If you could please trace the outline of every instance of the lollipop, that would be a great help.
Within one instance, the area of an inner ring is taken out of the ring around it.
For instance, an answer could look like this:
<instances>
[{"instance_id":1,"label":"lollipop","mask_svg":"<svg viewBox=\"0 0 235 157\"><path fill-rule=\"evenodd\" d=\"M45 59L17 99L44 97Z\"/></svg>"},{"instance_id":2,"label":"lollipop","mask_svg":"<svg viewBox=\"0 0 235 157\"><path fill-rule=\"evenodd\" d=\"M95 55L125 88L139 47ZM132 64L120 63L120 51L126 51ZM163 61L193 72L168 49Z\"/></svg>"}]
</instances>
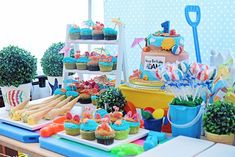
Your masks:
<instances>
[{"instance_id":1,"label":"lollipop","mask_svg":"<svg viewBox=\"0 0 235 157\"><path fill-rule=\"evenodd\" d=\"M212 68L210 69L209 70L209 80L214 80L217 74L217 72L216 68Z\"/></svg>"},{"instance_id":2,"label":"lollipop","mask_svg":"<svg viewBox=\"0 0 235 157\"><path fill-rule=\"evenodd\" d=\"M183 74L181 70L177 69L178 70L174 70L172 73L172 80L175 81L179 81L183 79Z\"/></svg>"},{"instance_id":3,"label":"lollipop","mask_svg":"<svg viewBox=\"0 0 235 157\"><path fill-rule=\"evenodd\" d=\"M209 79L209 71L207 70L203 70L199 72L198 73L196 77L197 79L203 82L204 82Z\"/></svg>"},{"instance_id":4,"label":"lollipop","mask_svg":"<svg viewBox=\"0 0 235 157\"><path fill-rule=\"evenodd\" d=\"M189 69L191 74L194 76L198 75L197 74L200 70L200 69L199 65L195 62L191 64L190 69Z\"/></svg>"},{"instance_id":5,"label":"lollipop","mask_svg":"<svg viewBox=\"0 0 235 157\"><path fill-rule=\"evenodd\" d=\"M183 73L187 73L189 69L189 67L188 63L187 63L183 61L179 63L178 64L178 69L180 69Z\"/></svg>"},{"instance_id":6,"label":"lollipop","mask_svg":"<svg viewBox=\"0 0 235 157\"><path fill-rule=\"evenodd\" d=\"M162 73L162 78L160 79L164 82L168 82L172 80L172 76L171 72L167 71L166 71Z\"/></svg>"},{"instance_id":7,"label":"lollipop","mask_svg":"<svg viewBox=\"0 0 235 157\"><path fill-rule=\"evenodd\" d=\"M208 70L209 68L209 66L204 64L198 64L200 69L203 70Z\"/></svg>"},{"instance_id":8,"label":"lollipop","mask_svg":"<svg viewBox=\"0 0 235 157\"><path fill-rule=\"evenodd\" d=\"M162 66L161 66L157 68L156 71L156 76L160 81L162 78L162 76L161 76L164 71Z\"/></svg>"}]
</instances>

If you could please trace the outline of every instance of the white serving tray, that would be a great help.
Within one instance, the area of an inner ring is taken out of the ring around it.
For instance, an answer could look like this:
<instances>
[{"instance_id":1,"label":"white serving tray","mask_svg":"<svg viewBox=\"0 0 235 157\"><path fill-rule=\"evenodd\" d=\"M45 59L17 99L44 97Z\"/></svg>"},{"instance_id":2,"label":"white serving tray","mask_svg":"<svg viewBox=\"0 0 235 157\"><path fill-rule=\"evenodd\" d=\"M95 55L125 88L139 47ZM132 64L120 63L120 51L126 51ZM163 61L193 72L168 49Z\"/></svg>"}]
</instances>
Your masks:
<instances>
[{"instance_id":1,"label":"white serving tray","mask_svg":"<svg viewBox=\"0 0 235 157\"><path fill-rule=\"evenodd\" d=\"M110 145L105 145L97 143L97 141L96 140L92 141L87 140L83 139L82 139L80 135L76 136L71 136L66 134L65 131L57 133L58 136L65 139L79 143L100 149L105 151L109 151L114 147L134 141L146 136L147 135L149 131L145 129L141 129L140 127L139 133L131 135L128 135L128 138L124 140L114 140L114 143Z\"/></svg>"},{"instance_id":2,"label":"white serving tray","mask_svg":"<svg viewBox=\"0 0 235 157\"><path fill-rule=\"evenodd\" d=\"M41 120L37 123L39 124L32 125L26 124L28 123L24 123L21 121L15 121L9 118L8 114L10 113L3 107L4 108L0 108L0 122L6 123L15 126L28 130L33 131L37 130L51 123L52 123L53 120ZM42 101L47 99L51 97L47 97L47 98L40 99L32 101L30 101L30 104L34 104L39 103Z\"/></svg>"}]
</instances>

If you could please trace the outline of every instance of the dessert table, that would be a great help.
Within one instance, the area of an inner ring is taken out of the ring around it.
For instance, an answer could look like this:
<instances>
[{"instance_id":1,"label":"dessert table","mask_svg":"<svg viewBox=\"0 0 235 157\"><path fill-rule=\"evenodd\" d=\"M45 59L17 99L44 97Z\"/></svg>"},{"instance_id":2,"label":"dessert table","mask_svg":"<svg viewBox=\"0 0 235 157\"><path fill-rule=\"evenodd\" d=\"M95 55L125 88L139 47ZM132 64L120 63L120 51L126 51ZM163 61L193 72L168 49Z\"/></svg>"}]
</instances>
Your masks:
<instances>
[{"instance_id":1,"label":"dessert table","mask_svg":"<svg viewBox=\"0 0 235 157\"><path fill-rule=\"evenodd\" d=\"M27 154L33 157L53 157L62 157L62 155L55 153L51 151L45 150L47 149L40 148L40 147L39 143L23 143L12 139L7 137L3 136L0 135L0 145L2 145L6 147L11 148L11 149L26 153Z\"/></svg>"}]
</instances>

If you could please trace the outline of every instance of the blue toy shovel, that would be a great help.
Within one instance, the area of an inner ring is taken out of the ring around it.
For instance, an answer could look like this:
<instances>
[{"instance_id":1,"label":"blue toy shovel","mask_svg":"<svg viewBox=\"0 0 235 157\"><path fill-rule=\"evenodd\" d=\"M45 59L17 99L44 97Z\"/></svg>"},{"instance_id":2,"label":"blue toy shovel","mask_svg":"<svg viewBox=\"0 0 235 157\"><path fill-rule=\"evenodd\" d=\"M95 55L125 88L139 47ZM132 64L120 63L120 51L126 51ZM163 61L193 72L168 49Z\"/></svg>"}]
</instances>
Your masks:
<instances>
[{"instance_id":1,"label":"blue toy shovel","mask_svg":"<svg viewBox=\"0 0 235 157\"><path fill-rule=\"evenodd\" d=\"M201 17L200 8L199 6L193 5L187 5L185 8L185 15L187 23L191 26L193 31L194 43L196 55L197 62L200 63L201 63L201 59L200 50L198 38L197 27L200 22ZM196 14L196 20L194 21L191 20L189 14L191 12L195 12Z\"/></svg>"}]
</instances>

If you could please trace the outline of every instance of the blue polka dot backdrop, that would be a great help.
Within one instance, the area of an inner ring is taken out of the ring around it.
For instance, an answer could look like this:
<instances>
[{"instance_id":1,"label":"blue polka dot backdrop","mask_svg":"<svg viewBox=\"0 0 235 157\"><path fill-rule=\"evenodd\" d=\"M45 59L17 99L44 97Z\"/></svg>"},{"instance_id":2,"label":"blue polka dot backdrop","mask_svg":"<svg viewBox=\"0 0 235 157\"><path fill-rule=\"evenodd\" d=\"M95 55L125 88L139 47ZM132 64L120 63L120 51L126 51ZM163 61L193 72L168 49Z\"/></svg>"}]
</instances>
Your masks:
<instances>
[{"instance_id":1,"label":"blue polka dot backdrop","mask_svg":"<svg viewBox=\"0 0 235 157\"><path fill-rule=\"evenodd\" d=\"M135 69L139 68L141 54L141 50L137 45L134 49L130 47L134 39L138 37L146 37L150 34L162 29L161 23L168 20L170 21L170 28L175 30L184 37L185 50L189 53L191 61L196 61L192 29L186 21L184 11L185 5L199 5L201 10L201 21L197 28L202 61L204 63L210 64L209 63L211 49L224 53L232 50L232 55L235 56L235 35L232 34L235 32L235 0L198 0L196 1L188 0L121 0L104 0L104 16L106 25L111 26L115 25L111 21L112 18L120 17L121 21L125 24L127 58L128 64L128 71L129 73ZM191 19L195 18L192 14ZM141 45L144 46L144 41Z\"/></svg>"}]
</instances>

